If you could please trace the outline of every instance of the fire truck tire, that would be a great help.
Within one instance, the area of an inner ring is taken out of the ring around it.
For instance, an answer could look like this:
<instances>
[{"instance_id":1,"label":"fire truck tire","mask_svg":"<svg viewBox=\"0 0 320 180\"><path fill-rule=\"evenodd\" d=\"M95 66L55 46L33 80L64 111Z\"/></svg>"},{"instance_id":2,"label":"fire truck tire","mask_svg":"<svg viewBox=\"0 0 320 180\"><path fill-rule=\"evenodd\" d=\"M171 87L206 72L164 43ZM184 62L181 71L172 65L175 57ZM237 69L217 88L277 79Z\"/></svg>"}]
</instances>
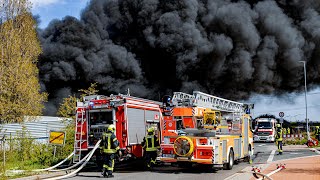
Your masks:
<instances>
[{"instance_id":1,"label":"fire truck tire","mask_svg":"<svg viewBox=\"0 0 320 180\"><path fill-rule=\"evenodd\" d=\"M244 159L245 162L249 162L250 160L250 156L254 155L252 153L251 145L249 145L248 148L248 157L247 155Z\"/></svg>"},{"instance_id":2,"label":"fire truck tire","mask_svg":"<svg viewBox=\"0 0 320 180\"><path fill-rule=\"evenodd\" d=\"M223 169L230 170L233 168L234 162L234 153L232 149L231 148L229 154L228 159L228 163L226 163L224 164L225 168Z\"/></svg>"}]
</instances>

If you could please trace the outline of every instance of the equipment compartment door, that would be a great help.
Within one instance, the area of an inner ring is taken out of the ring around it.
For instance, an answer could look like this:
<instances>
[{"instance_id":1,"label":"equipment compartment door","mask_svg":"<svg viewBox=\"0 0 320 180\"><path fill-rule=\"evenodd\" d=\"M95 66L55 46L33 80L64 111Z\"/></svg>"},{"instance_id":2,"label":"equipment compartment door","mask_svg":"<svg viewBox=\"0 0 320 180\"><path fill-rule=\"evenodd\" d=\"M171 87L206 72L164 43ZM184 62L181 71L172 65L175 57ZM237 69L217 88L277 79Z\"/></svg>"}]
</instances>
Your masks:
<instances>
[{"instance_id":1,"label":"equipment compartment door","mask_svg":"<svg viewBox=\"0 0 320 180\"><path fill-rule=\"evenodd\" d=\"M244 156L248 155L248 131L249 125L248 118L244 118L244 147L243 145L244 150L243 153L244 151Z\"/></svg>"},{"instance_id":2,"label":"equipment compartment door","mask_svg":"<svg viewBox=\"0 0 320 180\"><path fill-rule=\"evenodd\" d=\"M145 127L145 114L144 110L140 109L128 108L127 111L128 132L128 140L129 144L140 144L142 141L145 135L146 130Z\"/></svg>"}]
</instances>

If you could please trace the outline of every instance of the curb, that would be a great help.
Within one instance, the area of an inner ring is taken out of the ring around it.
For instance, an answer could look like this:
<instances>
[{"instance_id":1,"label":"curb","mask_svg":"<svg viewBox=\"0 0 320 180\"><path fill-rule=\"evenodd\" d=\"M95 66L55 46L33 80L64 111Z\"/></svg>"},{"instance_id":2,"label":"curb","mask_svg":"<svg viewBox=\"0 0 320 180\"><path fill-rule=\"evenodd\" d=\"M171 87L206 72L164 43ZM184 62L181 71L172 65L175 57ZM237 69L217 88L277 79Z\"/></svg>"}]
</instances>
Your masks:
<instances>
[{"instance_id":1,"label":"curb","mask_svg":"<svg viewBox=\"0 0 320 180\"><path fill-rule=\"evenodd\" d=\"M43 174L45 173L41 174L28 176L19 178L15 178L14 180L36 180L49 178L59 176L65 175L67 173L64 171L60 172L54 172Z\"/></svg>"},{"instance_id":2,"label":"curb","mask_svg":"<svg viewBox=\"0 0 320 180\"><path fill-rule=\"evenodd\" d=\"M247 173L251 171L253 165L254 167L254 164L253 163L252 166L248 166L234 174L224 179L227 180L235 180L250 179L252 177L251 173ZM272 163L277 163L279 162L293 160L306 158L320 156L320 151L314 148L312 148L309 150L313 151L319 155L316 155L307 156L292 158L288 159L284 159L273 161L268 162L259 165L262 171L268 168Z\"/></svg>"}]
</instances>

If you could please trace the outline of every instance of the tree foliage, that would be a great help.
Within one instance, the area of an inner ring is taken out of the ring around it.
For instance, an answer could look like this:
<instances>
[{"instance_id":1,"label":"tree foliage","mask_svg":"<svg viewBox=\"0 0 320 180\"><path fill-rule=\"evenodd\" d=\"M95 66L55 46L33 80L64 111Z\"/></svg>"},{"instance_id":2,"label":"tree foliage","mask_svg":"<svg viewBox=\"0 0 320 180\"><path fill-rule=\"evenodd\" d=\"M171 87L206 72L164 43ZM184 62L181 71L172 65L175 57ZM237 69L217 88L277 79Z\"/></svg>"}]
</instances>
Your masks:
<instances>
[{"instance_id":1,"label":"tree foliage","mask_svg":"<svg viewBox=\"0 0 320 180\"><path fill-rule=\"evenodd\" d=\"M74 139L75 124L75 120L76 102L79 100L74 96L70 96L68 97L63 99L63 101L60 105L57 115L65 118L64 122L66 123L66 129L65 127L66 135L66 142L63 150L62 157L66 156L73 151ZM93 95L97 93L96 87L97 87L96 83L92 83L90 87L87 89L81 89L78 91L83 93L80 95L81 101L85 95ZM70 123L70 119L71 117L72 121Z\"/></svg>"},{"instance_id":2,"label":"tree foliage","mask_svg":"<svg viewBox=\"0 0 320 180\"><path fill-rule=\"evenodd\" d=\"M90 87L87 89L81 89L78 91L83 93L80 95L81 100L82 100L84 96L93 95L98 93L100 91L96 89L97 87L97 83L91 83Z\"/></svg>"},{"instance_id":3,"label":"tree foliage","mask_svg":"<svg viewBox=\"0 0 320 180\"><path fill-rule=\"evenodd\" d=\"M37 36L36 29L36 23L30 12L30 3L26 0L0 0L0 119L4 122L22 122L24 116L36 116L41 115L44 104L47 98L47 93L40 93L40 86L38 76L37 60L41 50L40 43Z\"/></svg>"}]
</instances>

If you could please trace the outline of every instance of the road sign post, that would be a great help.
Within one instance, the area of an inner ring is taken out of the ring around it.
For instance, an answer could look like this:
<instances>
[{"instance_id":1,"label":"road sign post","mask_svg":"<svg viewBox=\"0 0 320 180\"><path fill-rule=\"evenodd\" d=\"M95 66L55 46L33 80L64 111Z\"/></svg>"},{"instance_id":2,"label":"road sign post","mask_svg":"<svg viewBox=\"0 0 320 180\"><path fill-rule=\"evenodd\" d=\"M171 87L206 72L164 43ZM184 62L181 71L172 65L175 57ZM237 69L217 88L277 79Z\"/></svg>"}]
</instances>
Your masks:
<instances>
[{"instance_id":1,"label":"road sign post","mask_svg":"<svg viewBox=\"0 0 320 180\"><path fill-rule=\"evenodd\" d=\"M283 118L280 118L280 123L282 124L284 120Z\"/></svg>"},{"instance_id":2,"label":"road sign post","mask_svg":"<svg viewBox=\"0 0 320 180\"><path fill-rule=\"evenodd\" d=\"M63 146L65 143L66 133L62 131L50 131L49 140L49 144L56 145L58 145Z\"/></svg>"},{"instance_id":3,"label":"road sign post","mask_svg":"<svg viewBox=\"0 0 320 180\"><path fill-rule=\"evenodd\" d=\"M284 117L284 112L279 112L279 117L282 117L280 118Z\"/></svg>"},{"instance_id":4,"label":"road sign post","mask_svg":"<svg viewBox=\"0 0 320 180\"><path fill-rule=\"evenodd\" d=\"M284 122L283 116L284 118L284 112L279 112L279 116L280 118L279 123L281 124L281 128L282 128L283 120Z\"/></svg>"},{"instance_id":5,"label":"road sign post","mask_svg":"<svg viewBox=\"0 0 320 180\"><path fill-rule=\"evenodd\" d=\"M65 143L66 133L62 131L50 131L49 140L48 139L49 143L50 144L54 145L54 153L53 158L55 158L56 153L57 145L63 146Z\"/></svg>"}]
</instances>

